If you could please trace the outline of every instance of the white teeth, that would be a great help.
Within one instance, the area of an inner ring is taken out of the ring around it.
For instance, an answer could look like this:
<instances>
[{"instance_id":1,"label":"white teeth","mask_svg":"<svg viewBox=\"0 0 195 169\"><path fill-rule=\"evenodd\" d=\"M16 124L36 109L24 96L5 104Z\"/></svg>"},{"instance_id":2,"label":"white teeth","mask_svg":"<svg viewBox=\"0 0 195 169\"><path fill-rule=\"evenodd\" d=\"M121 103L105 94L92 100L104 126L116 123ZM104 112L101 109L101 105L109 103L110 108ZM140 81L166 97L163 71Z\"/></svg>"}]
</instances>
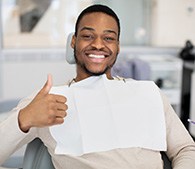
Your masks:
<instances>
[{"instance_id":1,"label":"white teeth","mask_svg":"<svg viewBox=\"0 0 195 169\"><path fill-rule=\"evenodd\" d=\"M103 55L99 55L89 54L89 57L94 58L105 58L105 56Z\"/></svg>"}]
</instances>

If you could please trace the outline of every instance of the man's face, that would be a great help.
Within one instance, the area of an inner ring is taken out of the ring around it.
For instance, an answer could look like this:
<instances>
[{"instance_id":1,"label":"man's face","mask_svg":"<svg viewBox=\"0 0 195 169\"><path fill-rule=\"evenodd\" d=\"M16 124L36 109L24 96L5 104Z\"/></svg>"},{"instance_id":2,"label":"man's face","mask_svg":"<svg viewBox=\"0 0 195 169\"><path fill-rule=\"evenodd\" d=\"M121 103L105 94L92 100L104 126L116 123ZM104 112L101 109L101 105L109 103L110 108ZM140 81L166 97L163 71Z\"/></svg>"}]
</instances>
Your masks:
<instances>
[{"instance_id":1,"label":"man's face","mask_svg":"<svg viewBox=\"0 0 195 169\"><path fill-rule=\"evenodd\" d=\"M114 18L106 14L98 12L94 12L96 13L87 14L82 18L78 26L78 30L77 37L73 36L72 42L72 46L74 49L75 58L77 63L77 76L80 76L81 79L88 77L92 75L100 75L105 73L110 76L110 72L111 68L115 62L117 55L119 51L118 28L117 23Z\"/></svg>"}]
</instances>

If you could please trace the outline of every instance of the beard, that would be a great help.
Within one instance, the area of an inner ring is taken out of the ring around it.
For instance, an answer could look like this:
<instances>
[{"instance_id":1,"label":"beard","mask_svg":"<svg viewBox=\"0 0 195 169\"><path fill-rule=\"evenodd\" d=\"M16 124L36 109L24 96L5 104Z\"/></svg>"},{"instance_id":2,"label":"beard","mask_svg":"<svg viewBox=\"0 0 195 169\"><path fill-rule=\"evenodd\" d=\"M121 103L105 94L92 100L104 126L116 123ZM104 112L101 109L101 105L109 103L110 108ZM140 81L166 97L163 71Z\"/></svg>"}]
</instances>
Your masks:
<instances>
[{"instance_id":1,"label":"beard","mask_svg":"<svg viewBox=\"0 0 195 169\"><path fill-rule=\"evenodd\" d=\"M116 58L114 61L111 65L106 66L104 70L96 72L92 71L89 69L87 67L85 63L81 62L77 59L76 52L76 48L74 48L74 57L77 65L81 67L85 72L86 73L91 76L99 76L105 74L108 70L112 70L111 69L115 63L116 62Z\"/></svg>"}]
</instances>

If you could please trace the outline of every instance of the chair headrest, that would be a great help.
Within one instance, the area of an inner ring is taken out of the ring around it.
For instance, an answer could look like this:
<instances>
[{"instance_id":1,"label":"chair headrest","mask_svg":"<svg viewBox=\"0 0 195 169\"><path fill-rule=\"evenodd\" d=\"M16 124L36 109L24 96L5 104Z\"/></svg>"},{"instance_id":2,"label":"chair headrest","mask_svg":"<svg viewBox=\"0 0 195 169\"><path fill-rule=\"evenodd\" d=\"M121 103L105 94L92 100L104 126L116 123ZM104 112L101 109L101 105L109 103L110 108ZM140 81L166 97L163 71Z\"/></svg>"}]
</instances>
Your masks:
<instances>
[{"instance_id":1,"label":"chair headrest","mask_svg":"<svg viewBox=\"0 0 195 169\"><path fill-rule=\"evenodd\" d=\"M74 51L72 47L71 48L71 43L72 37L74 34L75 33L70 33L67 38L66 49L66 60L69 64L73 64L77 63L75 62Z\"/></svg>"}]
</instances>

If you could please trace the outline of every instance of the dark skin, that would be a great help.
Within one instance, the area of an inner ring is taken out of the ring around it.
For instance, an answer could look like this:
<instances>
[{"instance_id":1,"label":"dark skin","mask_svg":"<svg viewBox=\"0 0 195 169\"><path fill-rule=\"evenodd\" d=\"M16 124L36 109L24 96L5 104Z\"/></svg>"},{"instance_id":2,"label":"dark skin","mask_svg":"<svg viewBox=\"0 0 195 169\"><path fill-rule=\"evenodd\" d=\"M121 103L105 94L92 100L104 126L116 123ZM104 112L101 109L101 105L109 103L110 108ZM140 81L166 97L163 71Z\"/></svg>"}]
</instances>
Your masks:
<instances>
[{"instance_id":1,"label":"dark skin","mask_svg":"<svg viewBox=\"0 0 195 169\"><path fill-rule=\"evenodd\" d=\"M75 54L77 62L77 72L76 81L82 80L93 75L97 75L106 73L108 79L112 79L111 74L111 68L115 62L119 50L118 31L118 27L116 21L110 16L103 13L95 12L97 13L86 14L81 20L79 25L78 30L77 36L73 36L71 45L75 50ZM92 57L89 57L91 53ZM97 57L94 56L97 55Z\"/></svg>"},{"instance_id":2,"label":"dark skin","mask_svg":"<svg viewBox=\"0 0 195 169\"><path fill-rule=\"evenodd\" d=\"M76 36L74 35L72 38L71 46L75 49L75 53L77 68L77 73L75 81L79 81L91 76L95 76L100 75L105 73L108 79L113 79L111 75L111 68L115 62L119 51L118 28L117 24L114 18L106 14L98 12L97 12L84 15L79 24L78 28L78 32ZM48 75L48 79L44 86L35 97L30 104L21 110L20 110L18 118L20 129L24 132L28 132L31 127L43 127L61 124L64 122L64 118L67 114L68 107L66 104L67 99L64 96L52 94L48 94L52 86L52 79L51 75Z\"/></svg>"}]
</instances>

